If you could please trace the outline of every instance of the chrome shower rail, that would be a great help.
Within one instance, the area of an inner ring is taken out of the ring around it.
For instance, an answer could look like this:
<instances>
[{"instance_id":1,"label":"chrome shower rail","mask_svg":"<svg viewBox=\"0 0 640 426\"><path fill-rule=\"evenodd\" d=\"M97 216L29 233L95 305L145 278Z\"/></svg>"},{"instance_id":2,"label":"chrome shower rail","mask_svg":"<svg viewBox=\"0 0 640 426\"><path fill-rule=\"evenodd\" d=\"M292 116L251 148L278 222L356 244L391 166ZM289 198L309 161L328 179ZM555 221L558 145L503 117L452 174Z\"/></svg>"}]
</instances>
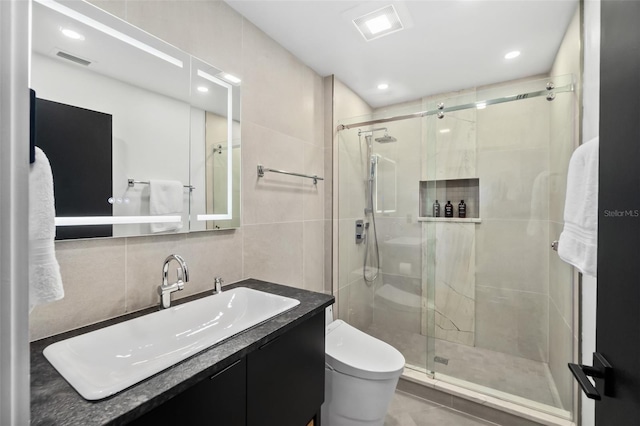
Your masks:
<instances>
[{"instance_id":1,"label":"chrome shower rail","mask_svg":"<svg viewBox=\"0 0 640 426\"><path fill-rule=\"evenodd\" d=\"M556 93L570 92L574 91L574 85L570 84L556 88L552 82L549 82L545 90L542 90L481 101L449 107L444 107L444 104L438 104L437 109L433 110L427 110L409 114L378 119L355 123L346 125L342 124L337 126L337 131L358 127L390 122L399 121L407 119L418 118L435 115L439 118L443 118L445 112L451 112L474 108L483 108L487 106L497 104L542 96L546 96L548 101L554 100Z\"/></svg>"},{"instance_id":2,"label":"chrome shower rail","mask_svg":"<svg viewBox=\"0 0 640 426\"><path fill-rule=\"evenodd\" d=\"M128 187L134 187L135 184L141 184L148 185L151 183L148 181L140 181L132 179L128 179ZM188 191L192 191L196 188L194 186L188 185L183 185L184 188L188 188L190 190Z\"/></svg>"},{"instance_id":3,"label":"chrome shower rail","mask_svg":"<svg viewBox=\"0 0 640 426\"><path fill-rule=\"evenodd\" d=\"M261 165L258 165L257 168L258 177L264 177L264 172L271 172L289 175L301 177L306 178L313 179L313 183L316 184L318 180L324 180L324 178L313 175L314 176L309 175L292 172L282 170L267 168Z\"/></svg>"}]
</instances>

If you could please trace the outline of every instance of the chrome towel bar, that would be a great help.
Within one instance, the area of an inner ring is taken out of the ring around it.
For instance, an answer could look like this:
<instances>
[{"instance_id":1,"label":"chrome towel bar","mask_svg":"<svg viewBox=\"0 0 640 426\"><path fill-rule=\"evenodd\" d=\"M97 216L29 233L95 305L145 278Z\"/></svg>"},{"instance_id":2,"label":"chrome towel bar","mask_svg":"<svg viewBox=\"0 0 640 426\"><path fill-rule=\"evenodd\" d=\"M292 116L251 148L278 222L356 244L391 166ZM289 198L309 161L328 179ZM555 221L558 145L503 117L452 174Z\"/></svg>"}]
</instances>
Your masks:
<instances>
[{"instance_id":1,"label":"chrome towel bar","mask_svg":"<svg viewBox=\"0 0 640 426\"><path fill-rule=\"evenodd\" d=\"M324 180L324 178L313 175L314 176L308 175L275 169L267 168L262 165L257 166L258 177L264 177L264 172L272 172L289 175L312 179L314 184L317 184L317 180Z\"/></svg>"},{"instance_id":2,"label":"chrome towel bar","mask_svg":"<svg viewBox=\"0 0 640 426\"><path fill-rule=\"evenodd\" d=\"M128 187L134 187L135 184L141 184L148 185L151 183L148 181L139 181L132 179L128 179ZM194 186L188 185L183 185L184 188L188 188L190 190L188 191L192 191L196 188Z\"/></svg>"}]
</instances>

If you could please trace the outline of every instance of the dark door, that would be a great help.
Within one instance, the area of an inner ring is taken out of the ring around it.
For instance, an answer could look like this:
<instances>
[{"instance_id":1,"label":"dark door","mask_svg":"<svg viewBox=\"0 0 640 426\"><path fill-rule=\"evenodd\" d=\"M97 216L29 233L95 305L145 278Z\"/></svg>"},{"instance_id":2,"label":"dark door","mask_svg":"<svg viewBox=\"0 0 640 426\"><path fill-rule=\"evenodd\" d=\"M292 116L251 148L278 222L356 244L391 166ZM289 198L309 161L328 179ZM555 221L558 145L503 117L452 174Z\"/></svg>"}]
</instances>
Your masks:
<instances>
[{"instance_id":1,"label":"dark door","mask_svg":"<svg viewBox=\"0 0 640 426\"><path fill-rule=\"evenodd\" d=\"M113 209L108 200L112 195L112 115L38 98L36 102L35 123L36 145L42 149L50 161L54 182L56 216L64 217L87 216L112 216ZM56 239L68 239L113 236L112 225L95 225L91 226L74 226L56 227Z\"/></svg>"},{"instance_id":2,"label":"dark door","mask_svg":"<svg viewBox=\"0 0 640 426\"><path fill-rule=\"evenodd\" d=\"M597 351L613 366L609 395L605 394L603 379L595 379L601 400L596 402L596 425L601 426L615 426L636 425L640 423L640 1L612 1L604 0L601 5L600 160L597 319L596 341Z\"/></svg>"}]
</instances>

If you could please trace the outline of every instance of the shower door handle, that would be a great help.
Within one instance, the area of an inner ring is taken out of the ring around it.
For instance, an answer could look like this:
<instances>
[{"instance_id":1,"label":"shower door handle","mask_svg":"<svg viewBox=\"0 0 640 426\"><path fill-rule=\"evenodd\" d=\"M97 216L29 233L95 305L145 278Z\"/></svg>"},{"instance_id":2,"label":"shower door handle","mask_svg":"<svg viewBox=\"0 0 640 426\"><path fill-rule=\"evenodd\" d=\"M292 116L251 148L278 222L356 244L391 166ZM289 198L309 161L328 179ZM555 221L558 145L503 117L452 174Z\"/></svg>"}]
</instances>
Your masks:
<instances>
[{"instance_id":1,"label":"shower door handle","mask_svg":"<svg viewBox=\"0 0 640 426\"><path fill-rule=\"evenodd\" d=\"M602 354L595 352L593 355L593 366L589 366L578 364L569 363L568 367L583 391L588 398L596 400L601 400L600 392L596 388L590 381L587 376L603 380L604 392L604 396L613 396L613 369L610 363L606 360Z\"/></svg>"}]
</instances>

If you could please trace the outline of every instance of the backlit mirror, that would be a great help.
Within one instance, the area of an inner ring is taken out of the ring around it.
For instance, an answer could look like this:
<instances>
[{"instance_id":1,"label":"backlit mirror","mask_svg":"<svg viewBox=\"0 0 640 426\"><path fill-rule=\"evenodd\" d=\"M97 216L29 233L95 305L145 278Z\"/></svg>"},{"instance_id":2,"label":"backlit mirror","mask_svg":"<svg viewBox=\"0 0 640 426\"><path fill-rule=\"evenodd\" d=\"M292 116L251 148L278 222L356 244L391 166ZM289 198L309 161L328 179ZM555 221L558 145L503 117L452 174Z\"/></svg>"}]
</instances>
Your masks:
<instances>
[{"instance_id":1,"label":"backlit mirror","mask_svg":"<svg viewBox=\"0 0 640 426\"><path fill-rule=\"evenodd\" d=\"M36 92L36 143L47 154L52 166L56 204L57 239L180 233L197 230L226 229L239 226L240 82L232 76L85 2L56 2L48 0L36 0L33 5L33 40L31 86Z\"/></svg>"}]
</instances>

